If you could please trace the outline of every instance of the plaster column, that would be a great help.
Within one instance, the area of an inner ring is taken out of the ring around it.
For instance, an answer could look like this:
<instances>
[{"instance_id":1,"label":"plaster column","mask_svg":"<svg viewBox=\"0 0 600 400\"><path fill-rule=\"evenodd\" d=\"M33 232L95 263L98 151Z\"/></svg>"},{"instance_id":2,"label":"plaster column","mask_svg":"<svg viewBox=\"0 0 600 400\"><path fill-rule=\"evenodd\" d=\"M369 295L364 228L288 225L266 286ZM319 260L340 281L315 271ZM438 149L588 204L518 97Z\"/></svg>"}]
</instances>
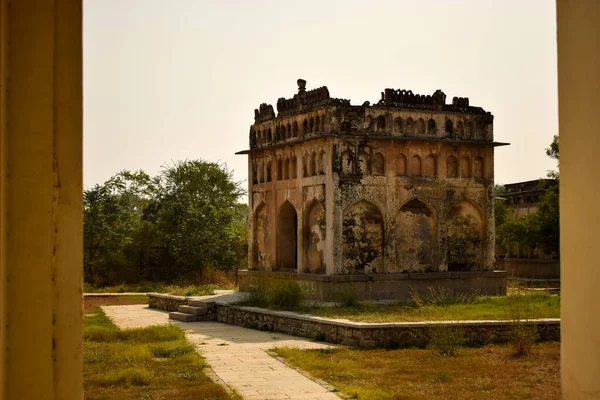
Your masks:
<instances>
[{"instance_id":1,"label":"plaster column","mask_svg":"<svg viewBox=\"0 0 600 400\"><path fill-rule=\"evenodd\" d=\"M597 177L599 164L600 138L598 115L600 108L600 3L596 0L557 0L558 74L560 153L561 294L561 358L562 396L566 399L600 399L600 314L598 304L598 293L600 286L600 254L598 250L598 228L600 224L600 182Z\"/></svg>"},{"instance_id":2,"label":"plaster column","mask_svg":"<svg viewBox=\"0 0 600 400\"><path fill-rule=\"evenodd\" d=\"M0 399L79 399L83 398L82 381L82 83L82 0L0 0L0 150Z\"/></svg>"}]
</instances>

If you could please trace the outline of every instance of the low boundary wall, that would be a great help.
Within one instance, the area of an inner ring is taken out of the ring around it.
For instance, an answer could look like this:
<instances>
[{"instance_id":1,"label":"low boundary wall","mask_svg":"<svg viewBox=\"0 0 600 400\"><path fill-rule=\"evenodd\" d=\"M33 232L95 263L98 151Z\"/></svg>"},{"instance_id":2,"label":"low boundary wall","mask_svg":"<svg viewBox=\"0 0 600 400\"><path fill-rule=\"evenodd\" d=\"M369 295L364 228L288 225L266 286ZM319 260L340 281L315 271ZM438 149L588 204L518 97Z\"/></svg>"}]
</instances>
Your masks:
<instances>
[{"instance_id":1,"label":"low boundary wall","mask_svg":"<svg viewBox=\"0 0 600 400\"><path fill-rule=\"evenodd\" d=\"M428 344L431 328L449 326L461 328L468 345L478 345L507 342L514 324L519 323L535 326L541 341L560 341L560 319L543 319L517 322L513 321L437 321L402 323L365 323L330 319L284 311L279 311L221 303L210 298L210 303L215 302L209 319L224 323L248 328L281 333L337 344L366 348L386 348L423 347ZM182 297L156 294L149 294L150 308L165 309L187 299Z\"/></svg>"},{"instance_id":2,"label":"low boundary wall","mask_svg":"<svg viewBox=\"0 0 600 400\"><path fill-rule=\"evenodd\" d=\"M249 291L252 287L260 282L275 283L287 280L295 280L304 288L309 298L316 300L330 302L340 302L348 292L354 293L359 300L395 300L410 299L413 290L423 295L427 294L429 287L440 288L446 288L451 295L456 295L477 292L482 295L506 295L506 271L437 272L419 273L361 274L355 274L331 275L241 270L237 272L240 291Z\"/></svg>"},{"instance_id":3,"label":"low boundary wall","mask_svg":"<svg viewBox=\"0 0 600 400\"><path fill-rule=\"evenodd\" d=\"M560 260L556 259L522 258L504 258L504 267L510 277L541 279L560 279Z\"/></svg>"}]
</instances>

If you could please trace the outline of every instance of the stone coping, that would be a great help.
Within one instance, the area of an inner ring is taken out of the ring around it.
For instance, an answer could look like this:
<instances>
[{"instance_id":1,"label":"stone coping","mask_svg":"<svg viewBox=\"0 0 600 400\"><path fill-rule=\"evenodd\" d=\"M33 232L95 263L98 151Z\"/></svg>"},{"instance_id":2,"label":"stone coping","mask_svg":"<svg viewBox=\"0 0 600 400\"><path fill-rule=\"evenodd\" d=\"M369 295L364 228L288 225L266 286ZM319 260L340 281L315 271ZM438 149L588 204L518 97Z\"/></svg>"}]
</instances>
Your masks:
<instances>
[{"instance_id":1,"label":"stone coping","mask_svg":"<svg viewBox=\"0 0 600 400\"><path fill-rule=\"evenodd\" d=\"M446 271L430 272L408 273L389 273L367 274L342 274L330 275L303 273L283 272L248 270L239 270L238 275L258 277L281 278L292 278L302 280L308 280L328 282L346 282L351 281L356 282L375 281L398 280L420 280L443 279L462 279L475 277L488 278L494 278L506 276L506 271L468 271L452 272Z\"/></svg>"},{"instance_id":2,"label":"stone coping","mask_svg":"<svg viewBox=\"0 0 600 400\"><path fill-rule=\"evenodd\" d=\"M258 307L240 306L231 305L230 307L238 310L263 314L271 316L291 318L304 321L311 322L324 323L329 325L361 329L397 328L401 327L408 328L417 328L436 324L443 325L462 326L466 325L483 327L488 326L503 326L514 321L510 320L457 320L435 321L404 322L382 323L372 323L352 321L345 319L336 319L320 317L307 314L299 314L294 312L273 310ZM546 318L542 319L520 320L521 323L550 324L560 324L560 318Z\"/></svg>"}]
</instances>

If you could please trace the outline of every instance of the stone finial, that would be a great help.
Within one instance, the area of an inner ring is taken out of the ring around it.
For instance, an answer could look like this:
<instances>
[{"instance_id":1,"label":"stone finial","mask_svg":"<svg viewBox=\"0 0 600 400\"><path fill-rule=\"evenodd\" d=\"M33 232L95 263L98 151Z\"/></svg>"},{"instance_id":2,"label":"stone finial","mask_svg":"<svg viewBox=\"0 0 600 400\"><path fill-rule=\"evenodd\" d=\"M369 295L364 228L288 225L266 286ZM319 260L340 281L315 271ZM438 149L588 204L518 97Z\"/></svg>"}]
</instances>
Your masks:
<instances>
[{"instance_id":1,"label":"stone finial","mask_svg":"<svg viewBox=\"0 0 600 400\"><path fill-rule=\"evenodd\" d=\"M299 88L298 89L298 93L300 94L305 92L306 90L306 80L302 79L298 79L297 82Z\"/></svg>"}]
</instances>

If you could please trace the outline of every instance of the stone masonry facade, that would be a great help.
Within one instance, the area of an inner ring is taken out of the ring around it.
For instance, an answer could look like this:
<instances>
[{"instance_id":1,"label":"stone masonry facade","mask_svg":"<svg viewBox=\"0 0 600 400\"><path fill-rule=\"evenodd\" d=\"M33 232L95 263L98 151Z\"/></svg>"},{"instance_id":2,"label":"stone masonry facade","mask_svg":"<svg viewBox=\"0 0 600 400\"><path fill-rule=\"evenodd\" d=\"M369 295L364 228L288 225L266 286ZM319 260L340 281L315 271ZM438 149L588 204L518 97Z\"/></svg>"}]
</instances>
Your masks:
<instances>
[{"instance_id":1,"label":"stone masonry facade","mask_svg":"<svg viewBox=\"0 0 600 400\"><path fill-rule=\"evenodd\" d=\"M479 107L470 106L468 98L456 97L447 105L445 93L438 89L431 95L418 95L409 90L386 89L376 104L351 105L349 100L331 98L327 86L307 91L305 81L300 79L298 93L291 98L279 98L276 114L272 105L262 104L255 112L255 121L249 130L250 148L237 154L248 154L249 210L249 265L251 270L293 272L309 274L368 274L455 271L491 271L494 266L494 148L502 143L493 142L493 115Z\"/></svg>"}]
</instances>

